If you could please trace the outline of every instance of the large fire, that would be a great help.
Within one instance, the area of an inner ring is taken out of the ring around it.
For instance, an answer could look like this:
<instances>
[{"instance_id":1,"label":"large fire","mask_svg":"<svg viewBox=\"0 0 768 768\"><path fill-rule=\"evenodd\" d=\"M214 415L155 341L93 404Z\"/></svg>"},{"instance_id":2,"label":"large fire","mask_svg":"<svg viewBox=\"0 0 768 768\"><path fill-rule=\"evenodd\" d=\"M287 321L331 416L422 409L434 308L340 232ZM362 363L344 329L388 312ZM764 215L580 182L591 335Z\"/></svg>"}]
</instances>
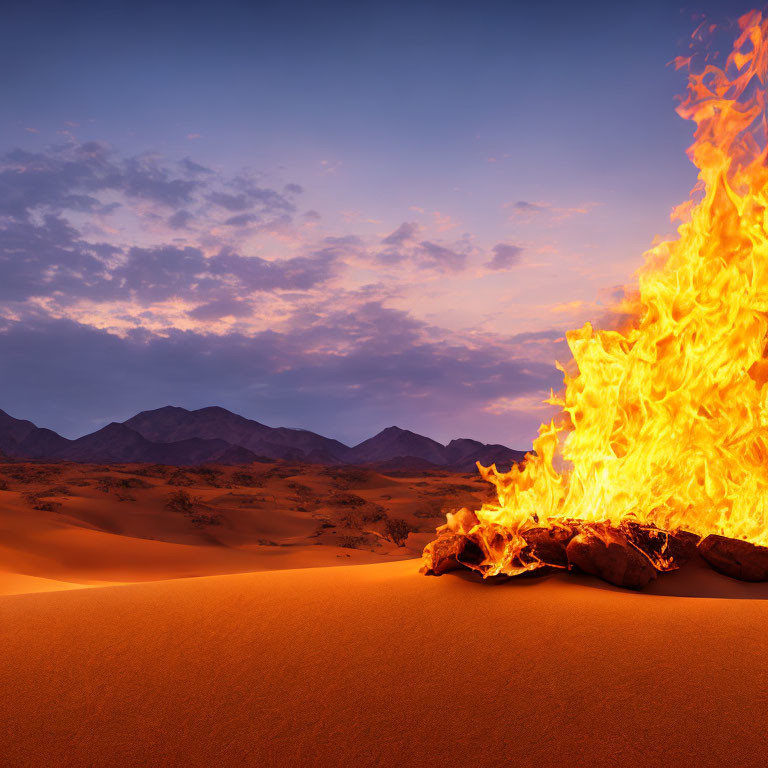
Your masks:
<instances>
[{"instance_id":1,"label":"large fire","mask_svg":"<svg viewBox=\"0 0 768 768\"><path fill-rule=\"evenodd\" d=\"M684 529L700 536L716 534L768 546L768 174L766 144L766 76L768 72L768 19L753 11L739 20L740 33L723 68L707 63L697 70L690 59L677 58L676 67L689 69L688 93L677 112L696 123L695 140L688 153L698 170L698 182L688 202L676 209L679 236L648 251L636 294L620 309L632 318L619 330L597 330L590 324L566 334L574 361L564 368L565 392L551 400L563 408L557 419L541 426L533 450L522 466L505 473L480 466L482 476L497 487L498 502L450 516L440 531L470 535L476 549L475 563L485 575L515 574L538 566L536 558L520 558L528 543L524 532L545 527L556 531L574 521L669 531ZM654 564L664 570L663 545Z\"/></svg>"}]
</instances>

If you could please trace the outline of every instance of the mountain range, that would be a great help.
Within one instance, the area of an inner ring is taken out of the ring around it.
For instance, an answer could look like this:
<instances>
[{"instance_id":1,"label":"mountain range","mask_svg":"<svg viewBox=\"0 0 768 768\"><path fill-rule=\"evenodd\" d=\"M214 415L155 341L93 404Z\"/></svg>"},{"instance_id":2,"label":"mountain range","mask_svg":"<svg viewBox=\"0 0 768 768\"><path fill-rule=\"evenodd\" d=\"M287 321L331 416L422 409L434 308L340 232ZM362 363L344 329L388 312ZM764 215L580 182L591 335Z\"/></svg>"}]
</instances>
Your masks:
<instances>
[{"instance_id":1,"label":"mountain range","mask_svg":"<svg viewBox=\"0 0 768 768\"><path fill-rule=\"evenodd\" d=\"M473 471L477 460L486 465L496 463L500 469L522 460L525 453L499 444L490 445L466 438L453 440L447 445L394 425L353 447L307 430L268 426L218 407L209 407L191 411L180 407L166 406L159 409L144 411L121 423L114 422L94 432L72 441L48 429L38 427L30 421L17 419L0 410L0 454L12 459L51 460L103 463L147 462L174 465L191 465L205 463L243 464L261 460L282 460L333 465L347 464L376 466L385 469L415 469L437 467L460 471Z\"/></svg>"}]
</instances>

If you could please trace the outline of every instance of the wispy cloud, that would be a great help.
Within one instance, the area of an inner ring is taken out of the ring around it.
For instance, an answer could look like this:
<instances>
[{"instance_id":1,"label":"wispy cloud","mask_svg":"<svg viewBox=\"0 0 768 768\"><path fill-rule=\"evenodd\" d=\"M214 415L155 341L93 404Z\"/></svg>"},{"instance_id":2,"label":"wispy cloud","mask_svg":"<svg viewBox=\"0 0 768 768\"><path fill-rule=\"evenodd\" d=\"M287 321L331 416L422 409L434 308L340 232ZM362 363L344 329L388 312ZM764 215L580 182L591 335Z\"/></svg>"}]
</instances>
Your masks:
<instances>
[{"instance_id":1,"label":"wispy cloud","mask_svg":"<svg viewBox=\"0 0 768 768\"><path fill-rule=\"evenodd\" d=\"M531 201L520 200L513 202L505 203L503 207L509 209L513 218L526 219L545 216L557 223L564 221L574 216L587 214L602 204L598 202L587 202L573 206L559 206L547 201Z\"/></svg>"},{"instance_id":2,"label":"wispy cloud","mask_svg":"<svg viewBox=\"0 0 768 768\"><path fill-rule=\"evenodd\" d=\"M500 243L492 247L493 257L485 266L489 269L496 271L506 270L510 269L518 264L524 251L522 247L517 245Z\"/></svg>"}]
</instances>

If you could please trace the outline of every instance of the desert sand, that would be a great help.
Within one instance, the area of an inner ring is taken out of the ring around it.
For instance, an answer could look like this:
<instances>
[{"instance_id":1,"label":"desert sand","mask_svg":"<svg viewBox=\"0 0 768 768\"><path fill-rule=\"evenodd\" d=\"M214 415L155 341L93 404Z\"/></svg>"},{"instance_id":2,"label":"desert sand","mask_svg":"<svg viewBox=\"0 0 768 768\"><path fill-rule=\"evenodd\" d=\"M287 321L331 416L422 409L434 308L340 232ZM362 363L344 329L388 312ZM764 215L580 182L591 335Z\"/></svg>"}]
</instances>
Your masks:
<instances>
[{"instance_id":1,"label":"desert sand","mask_svg":"<svg viewBox=\"0 0 768 768\"><path fill-rule=\"evenodd\" d=\"M507 766L765 766L768 711L768 588L734 582L709 570L689 569L660 580L649 594L624 592L587 577L561 576L490 584L455 575L433 578L418 575L416 560L368 565L275 571L1 597L0 602L2 762L3 766Z\"/></svg>"},{"instance_id":2,"label":"desert sand","mask_svg":"<svg viewBox=\"0 0 768 768\"><path fill-rule=\"evenodd\" d=\"M419 576L417 555L447 508L479 503L488 489L474 478L454 475L386 476L371 471L279 466L251 467L249 477L224 467L199 474L159 467L13 464L0 467L0 765L4 768L143 766L601 766L765 766L768 762L768 585L735 582L697 563L662 577L643 593L626 592L589 577L567 574L484 583L468 573L431 577ZM387 518L406 520L413 531L401 547L382 536ZM181 489L192 499L189 508L168 503Z\"/></svg>"},{"instance_id":3,"label":"desert sand","mask_svg":"<svg viewBox=\"0 0 768 768\"><path fill-rule=\"evenodd\" d=\"M177 468L164 466L0 463L0 594L8 594L264 570L357 564L396 560L418 555L448 510L467 504L475 508L488 496L489 487L477 476L446 473L419 473L408 476L388 476L368 469L323 467L315 465L255 464L244 467ZM413 532L399 547L385 536L387 519L404 520ZM172 503L182 493L189 507Z\"/></svg>"}]
</instances>

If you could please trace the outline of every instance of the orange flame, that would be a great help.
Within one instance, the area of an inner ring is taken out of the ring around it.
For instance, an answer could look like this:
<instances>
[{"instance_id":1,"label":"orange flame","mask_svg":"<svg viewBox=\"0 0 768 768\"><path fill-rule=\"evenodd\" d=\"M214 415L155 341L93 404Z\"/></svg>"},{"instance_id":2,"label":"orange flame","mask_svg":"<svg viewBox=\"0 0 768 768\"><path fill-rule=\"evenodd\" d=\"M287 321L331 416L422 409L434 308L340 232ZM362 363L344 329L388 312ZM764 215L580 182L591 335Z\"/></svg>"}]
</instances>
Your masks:
<instances>
[{"instance_id":1,"label":"orange flame","mask_svg":"<svg viewBox=\"0 0 768 768\"><path fill-rule=\"evenodd\" d=\"M707 64L701 72L690 71L688 93L677 112L697 125L689 156L700 171L691 201L676 210L683 219L677 240L662 243L647 252L629 325L623 330L595 330L590 323L566 334L574 360L564 371L565 386L560 417L540 427L533 453L507 473L480 466L483 477L497 487L498 502L485 505L475 514L449 516L445 529L475 534L486 543L486 575L520 572L536 565L521 565L518 556L525 544L520 534L531 527L566 525L568 520L621 522L634 521L669 530L685 529L701 535L716 533L768 546L768 169L766 165L766 76L768 69L768 19L753 11L739 20L740 34L723 69ZM692 67L690 60L679 60L678 65Z\"/></svg>"}]
</instances>

